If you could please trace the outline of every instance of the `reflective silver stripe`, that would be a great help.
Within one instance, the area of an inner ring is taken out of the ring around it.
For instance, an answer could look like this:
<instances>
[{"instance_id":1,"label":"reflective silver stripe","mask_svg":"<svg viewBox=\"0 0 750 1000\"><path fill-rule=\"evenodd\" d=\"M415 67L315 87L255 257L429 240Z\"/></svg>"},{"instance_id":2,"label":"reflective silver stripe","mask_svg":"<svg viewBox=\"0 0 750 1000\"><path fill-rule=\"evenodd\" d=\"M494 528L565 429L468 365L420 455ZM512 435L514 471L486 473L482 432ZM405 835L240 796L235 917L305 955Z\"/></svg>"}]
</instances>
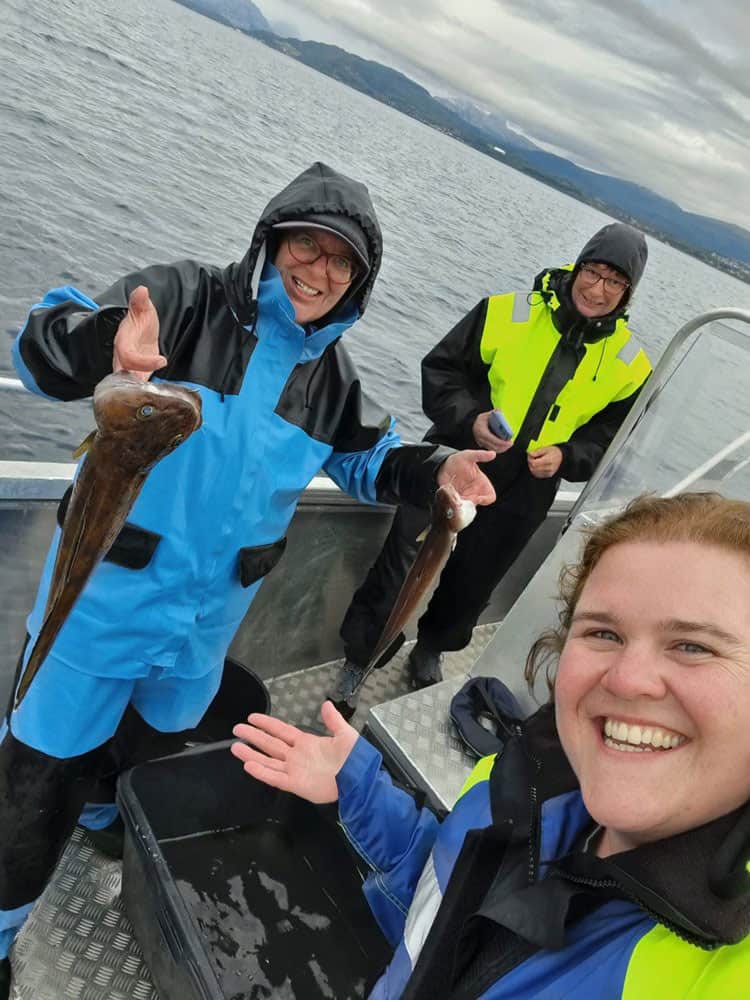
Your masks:
<instances>
[{"instance_id":1,"label":"reflective silver stripe","mask_svg":"<svg viewBox=\"0 0 750 1000\"><path fill-rule=\"evenodd\" d=\"M528 295L523 293L514 293L514 299L511 320L515 323L523 323L528 322L530 316L531 306Z\"/></svg>"},{"instance_id":2,"label":"reflective silver stripe","mask_svg":"<svg viewBox=\"0 0 750 1000\"><path fill-rule=\"evenodd\" d=\"M435 872L432 853L430 854L418 882L413 900L407 916L404 934L404 943L414 969L418 958L442 900L442 895Z\"/></svg>"},{"instance_id":3,"label":"reflective silver stripe","mask_svg":"<svg viewBox=\"0 0 750 1000\"><path fill-rule=\"evenodd\" d=\"M640 350L639 344L631 337L621 348L617 356L619 360L628 365L632 363Z\"/></svg>"}]
</instances>

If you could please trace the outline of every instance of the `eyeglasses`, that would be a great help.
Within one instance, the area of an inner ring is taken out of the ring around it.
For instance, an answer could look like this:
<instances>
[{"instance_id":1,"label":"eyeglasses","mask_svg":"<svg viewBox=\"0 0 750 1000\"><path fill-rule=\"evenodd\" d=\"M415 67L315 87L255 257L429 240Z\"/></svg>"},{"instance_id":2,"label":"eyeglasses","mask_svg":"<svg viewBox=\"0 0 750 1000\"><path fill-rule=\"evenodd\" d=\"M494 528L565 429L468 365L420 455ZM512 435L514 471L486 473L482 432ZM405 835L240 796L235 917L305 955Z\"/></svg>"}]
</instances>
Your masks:
<instances>
[{"instance_id":1,"label":"eyeglasses","mask_svg":"<svg viewBox=\"0 0 750 1000\"><path fill-rule=\"evenodd\" d=\"M316 241L307 232L298 232L289 236L287 241L290 254L297 262L305 264L312 264L322 256L326 258L326 272L329 279L335 284L348 284L354 279L357 273L357 266L351 257L337 253L328 253L322 250Z\"/></svg>"},{"instance_id":2,"label":"eyeglasses","mask_svg":"<svg viewBox=\"0 0 750 1000\"><path fill-rule=\"evenodd\" d=\"M582 265L579 270L579 273L583 282L588 286L593 286L601 280L606 291L613 294L616 293L622 294L629 286L631 282L615 277L602 275L595 269L586 265Z\"/></svg>"}]
</instances>

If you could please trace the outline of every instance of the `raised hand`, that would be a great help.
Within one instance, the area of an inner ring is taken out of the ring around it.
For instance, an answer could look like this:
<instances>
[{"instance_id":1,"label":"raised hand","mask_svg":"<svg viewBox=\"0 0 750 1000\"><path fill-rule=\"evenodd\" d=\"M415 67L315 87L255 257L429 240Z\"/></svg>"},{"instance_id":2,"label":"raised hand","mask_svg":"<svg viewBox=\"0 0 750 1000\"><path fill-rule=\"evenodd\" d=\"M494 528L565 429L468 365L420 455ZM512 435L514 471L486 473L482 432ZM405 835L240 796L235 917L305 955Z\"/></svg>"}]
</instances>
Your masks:
<instances>
[{"instance_id":1,"label":"raised hand","mask_svg":"<svg viewBox=\"0 0 750 1000\"><path fill-rule=\"evenodd\" d=\"M326 701L321 708L321 717L331 736L320 736L308 733L271 716L255 713L248 716L248 723L237 724L232 731L243 742L231 745L231 752L244 763L244 770L253 777L273 787L290 792L316 804L334 802L339 798L335 777L350 754L358 738L358 732L348 724L330 701Z\"/></svg>"},{"instance_id":2,"label":"raised hand","mask_svg":"<svg viewBox=\"0 0 750 1000\"><path fill-rule=\"evenodd\" d=\"M167 359L159 353L159 317L145 286L137 286L129 296L128 313L120 323L114 340L113 361L113 372L129 371L146 382L153 372L167 365Z\"/></svg>"},{"instance_id":3,"label":"raised hand","mask_svg":"<svg viewBox=\"0 0 750 1000\"><path fill-rule=\"evenodd\" d=\"M481 470L478 463L493 461L496 452L487 450L466 450L450 455L438 469L437 478L438 486L449 484L453 485L463 499L469 500L478 505L487 505L493 503L496 498L495 490L487 476Z\"/></svg>"}]
</instances>

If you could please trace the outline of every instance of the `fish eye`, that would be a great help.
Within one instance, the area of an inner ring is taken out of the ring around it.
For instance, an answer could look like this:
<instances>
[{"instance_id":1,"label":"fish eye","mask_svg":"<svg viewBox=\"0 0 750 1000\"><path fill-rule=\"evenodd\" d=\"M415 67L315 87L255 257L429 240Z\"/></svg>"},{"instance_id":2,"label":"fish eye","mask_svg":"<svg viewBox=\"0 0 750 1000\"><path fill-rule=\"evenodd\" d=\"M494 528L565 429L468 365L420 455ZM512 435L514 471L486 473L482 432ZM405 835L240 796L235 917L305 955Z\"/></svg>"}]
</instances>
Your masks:
<instances>
[{"instance_id":1,"label":"fish eye","mask_svg":"<svg viewBox=\"0 0 750 1000\"><path fill-rule=\"evenodd\" d=\"M150 404L144 404L138 409L137 414L138 419L147 419L151 417L154 411L154 407Z\"/></svg>"},{"instance_id":2,"label":"fish eye","mask_svg":"<svg viewBox=\"0 0 750 1000\"><path fill-rule=\"evenodd\" d=\"M453 508L451 507L446 510L446 517L450 519L451 518L453 517L455 512Z\"/></svg>"}]
</instances>

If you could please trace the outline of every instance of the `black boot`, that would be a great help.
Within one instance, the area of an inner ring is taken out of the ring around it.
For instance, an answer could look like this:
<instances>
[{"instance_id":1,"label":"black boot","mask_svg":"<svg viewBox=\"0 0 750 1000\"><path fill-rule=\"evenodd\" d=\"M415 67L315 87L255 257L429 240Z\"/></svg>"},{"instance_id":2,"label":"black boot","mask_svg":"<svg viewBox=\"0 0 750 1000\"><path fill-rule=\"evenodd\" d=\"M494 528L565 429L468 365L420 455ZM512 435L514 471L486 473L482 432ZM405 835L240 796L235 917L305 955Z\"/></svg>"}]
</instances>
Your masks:
<instances>
[{"instance_id":1,"label":"black boot","mask_svg":"<svg viewBox=\"0 0 750 1000\"><path fill-rule=\"evenodd\" d=\"M11 968L10 961L7 957L0 960L0 1000L8 1000L10 995L11 977Z\"/></svg>"},{"instance_id":2,"label":"black boot","mask_svg":"<svg viewBox=\"0 0 750 1000\"><path fill-rule=\"evenodd\" d=\"M410 653L407 663L411 682L414 689L419 689L433 685L443 680L441 668L442 654L428 649L418 641Z\"/></svg>"},{"instance_id":3,"label":"black boot","mask_svg":"<svg viewBox=\"0 0 750 1000\"><path fill-rule=\"evenodd\" d=\"M346 720L350 719L356 710L362 684L366 676L366 668L358 665L351 660L346 659L332 688L327 696Z\"/></svg>"}]
</instances>

